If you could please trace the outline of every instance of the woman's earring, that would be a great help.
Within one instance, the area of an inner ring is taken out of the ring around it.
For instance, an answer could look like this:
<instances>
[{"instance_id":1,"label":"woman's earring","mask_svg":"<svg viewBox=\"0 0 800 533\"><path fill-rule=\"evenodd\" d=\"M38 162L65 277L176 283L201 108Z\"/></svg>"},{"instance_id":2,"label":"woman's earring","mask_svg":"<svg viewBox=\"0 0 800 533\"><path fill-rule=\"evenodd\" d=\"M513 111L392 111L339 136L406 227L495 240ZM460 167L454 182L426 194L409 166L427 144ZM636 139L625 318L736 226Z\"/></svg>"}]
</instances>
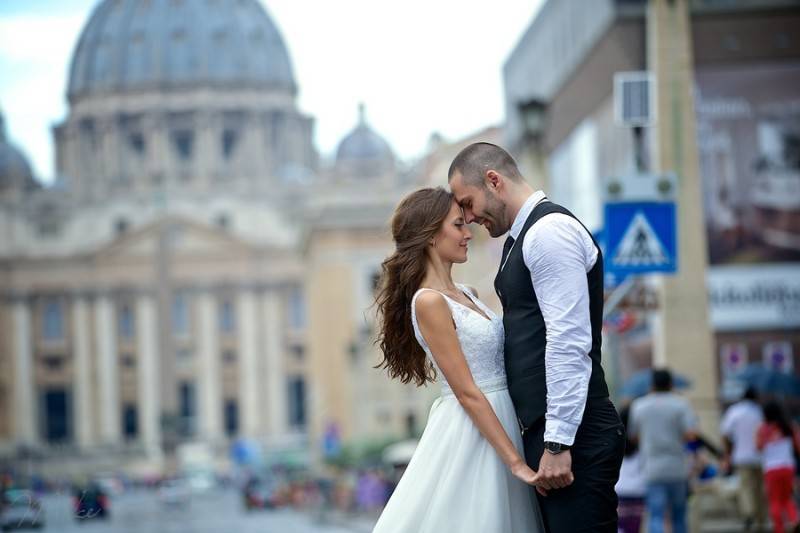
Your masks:
<instances>
[{"instance_id":1,"label":"woman's earring","mask_svg":"<svg viewBox=\"0 0 800 533\"><path fill-rule=\"evenodd\" d=\"M431 242L431 244L434 248L436 245L436 241L434 238Z\"/></svg>"}]
</instances>

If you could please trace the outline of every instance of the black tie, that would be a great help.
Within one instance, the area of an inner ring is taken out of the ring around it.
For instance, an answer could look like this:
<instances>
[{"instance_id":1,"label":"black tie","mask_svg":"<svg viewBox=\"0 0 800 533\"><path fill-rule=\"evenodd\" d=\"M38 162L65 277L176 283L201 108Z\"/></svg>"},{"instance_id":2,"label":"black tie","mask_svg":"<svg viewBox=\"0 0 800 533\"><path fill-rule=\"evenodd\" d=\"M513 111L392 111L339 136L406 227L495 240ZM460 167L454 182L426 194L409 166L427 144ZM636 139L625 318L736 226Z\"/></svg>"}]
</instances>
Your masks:
<instances>
[{"instance_id":1,"label":"black tie","mask_svg":"<svg viewBox=\"0 0 800 533\"><path fill-rule=\"evenodd\" d=\"M501 266L501 270L507 259L511 249L515 241L513 237L509 235L505 241L502 256Z\"/></svg>"}]
</instances>

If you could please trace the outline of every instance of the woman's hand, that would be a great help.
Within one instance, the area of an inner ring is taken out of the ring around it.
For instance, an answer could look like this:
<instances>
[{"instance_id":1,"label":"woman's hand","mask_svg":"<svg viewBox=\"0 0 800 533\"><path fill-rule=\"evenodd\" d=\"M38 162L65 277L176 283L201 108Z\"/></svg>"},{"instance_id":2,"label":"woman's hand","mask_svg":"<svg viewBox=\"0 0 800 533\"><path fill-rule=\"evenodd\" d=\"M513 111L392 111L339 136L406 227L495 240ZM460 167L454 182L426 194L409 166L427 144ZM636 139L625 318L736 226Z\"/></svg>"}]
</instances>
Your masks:
<instances>
[{"instance_id":1,"label":"woman's hand","mask_svg":"<svg viewBox=\"0 0 800 533\"><path fill-rule=\"evenodd\" d=\"M527 465L524 461L521 460L511 466L510 469L513 475L519 479L527 484L533 485L533 481L537 473Z\"/></svg>"}]
</instances>

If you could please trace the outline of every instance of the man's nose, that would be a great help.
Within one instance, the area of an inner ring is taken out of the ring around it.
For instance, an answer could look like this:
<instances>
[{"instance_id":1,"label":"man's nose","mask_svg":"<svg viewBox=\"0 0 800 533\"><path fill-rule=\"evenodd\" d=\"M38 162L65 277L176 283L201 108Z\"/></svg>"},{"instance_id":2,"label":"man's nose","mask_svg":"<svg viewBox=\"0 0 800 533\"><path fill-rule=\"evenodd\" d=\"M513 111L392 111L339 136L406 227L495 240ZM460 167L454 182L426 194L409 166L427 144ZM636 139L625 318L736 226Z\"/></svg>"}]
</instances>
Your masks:
<instances>
[{"instance_id":1,"label":"man's nose","mask_svg":"<svg viewBox=\"0 0 800 533\"><path fill-rule=\"evenodd\" d=\"M472 210L465 210L464 214L466 223L469 224L474 222L476 217L475 217L471 211Z\"/></svg>"}]
</instances>

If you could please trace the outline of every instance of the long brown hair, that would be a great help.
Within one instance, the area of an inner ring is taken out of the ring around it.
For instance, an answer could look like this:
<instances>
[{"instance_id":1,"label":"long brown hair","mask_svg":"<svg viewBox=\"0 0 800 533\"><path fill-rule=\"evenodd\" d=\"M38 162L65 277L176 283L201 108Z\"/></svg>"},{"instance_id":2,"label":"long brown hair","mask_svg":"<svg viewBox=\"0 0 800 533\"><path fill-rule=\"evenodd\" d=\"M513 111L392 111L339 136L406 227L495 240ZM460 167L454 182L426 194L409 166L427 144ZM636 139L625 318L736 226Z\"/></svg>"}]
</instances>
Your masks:
<instances>
[{"instance_id":1,"label":"long brown hair","mask_svg":"<svg viewBox=\"0 0 800 533\"><path fill-rule=\"evenodd\" d=\"M386 368L390 378L399 378L402 383L413 381L419 386L436 379L436 372L415 337L411 317L411 305L413 296L423 282L426 273L428 245L441 228L452 206L453 195L444 188L422 188L411 193L401 200L394 213L391 223L392 234L396 249L381 265L381 276L376 300L380 321L379 333L376 341L383 354L383 361L375 368Z\"/></svg>"}]
</instances>

